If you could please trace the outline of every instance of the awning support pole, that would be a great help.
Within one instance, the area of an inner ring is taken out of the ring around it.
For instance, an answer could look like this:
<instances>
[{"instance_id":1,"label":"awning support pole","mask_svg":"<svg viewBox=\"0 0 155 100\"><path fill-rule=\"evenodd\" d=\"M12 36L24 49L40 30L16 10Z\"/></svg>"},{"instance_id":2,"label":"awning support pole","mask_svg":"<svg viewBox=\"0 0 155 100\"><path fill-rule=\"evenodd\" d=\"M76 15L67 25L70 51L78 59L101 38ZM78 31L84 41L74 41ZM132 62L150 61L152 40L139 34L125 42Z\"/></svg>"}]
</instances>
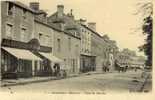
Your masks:
<instances>
[{"instance_id":1,"label":"awning support pole","mask_svg":"<svg viewBox=\"0 0 155 100\"><path fill-rule=\"evenodd\" d=\"M36 75L35 74L35 60L32 60L32 76Z\"/></svg>"}]
</instances>

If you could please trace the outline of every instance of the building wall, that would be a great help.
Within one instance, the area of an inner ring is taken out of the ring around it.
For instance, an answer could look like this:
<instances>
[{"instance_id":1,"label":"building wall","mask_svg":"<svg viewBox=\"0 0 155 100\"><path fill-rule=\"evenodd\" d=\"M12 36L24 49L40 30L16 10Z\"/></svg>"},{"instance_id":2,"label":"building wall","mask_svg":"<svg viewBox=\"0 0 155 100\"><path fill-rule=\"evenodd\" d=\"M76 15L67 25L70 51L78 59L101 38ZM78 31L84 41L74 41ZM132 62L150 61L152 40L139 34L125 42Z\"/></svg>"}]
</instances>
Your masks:
<instances>
[{"instance_id":1,"label":"building wall","mask_svg":"<svg viewBox=\"0 0 155 100\"><path fill-rule=\"evenodd\" d=\"M80 61L79 63L80 59L80 39L75 38L64 33L65 32L54 31L54 43L53 54L57 57L63 60L64 61L63 68L64 68L68 70L68 73L78 73L79 71ZM58 40L59 38L60 43L59 45ZM75 63L73 66L73 62ZM70 44L69 41L71 42ZM74 71L72 70L75 69ZM70 38L70 40L68 39ZM60 49L59 47L60 45ZM59 49L61 50L58 50ZM73 61L74 60L76 61Z\"/></svg>"},{"instance_id":2,"label":"building wall","mask_svg":"<svg viewBox=\"0 0 155 100\"><path fill-rule=\"evenodd\" d=\"M140 66L144 67L145 63L145 57L141 56L137 56L135 52L131 50L127 49L123 49L123 50L119 52L117 56L117 60L122 66L135 67L142 67Z\"/></svg>"},{"instance_id":3,"label":"building wall","mask_svg":"<svg viewBox=\"0 0 155 100\"><path fill-rule=\"evenodd\" d=\"M86 55L91 55L91 31L86 28L83 26L80 27L81 41L81 54Z\"/></svg>"},{"instance_id":4,"label":"building wall","mask_svg":"<svg viewBox=\"0 0 155 100\"><path fill-rule=\"evenodd\" d=\"M34 37L39 40L40 44L40 45L44 46L53 47L53 41L52 43L53 39L53 35L54 33L52 28L45 25L36 21L34 23Z\"/></svg>"},{"instance_id":5,"label":"building wall","mask_svg":"<svg viewBox=\"0 0 155 100\"><path fill-rule=\"evenodd\" d=\"M35 45L37 44L33 43L35 44L27 43L31 40L35 38L37 38L39 41L41 45L40 48L40 50L44 51L48 51L44 49L51 49L52 45L52 28L50 28L43 24L35 22L34 17L35 16L34 12L27 10L29 8L26 8L25 10L24 5L17 6L15 2L13 3L8 2L10 1L5 1L3 2L2 3L2 14L1 12L2 18L2 27L1 25L2 31L2 39L13 40L8 46L13 45L14 48L31 49L29 48L34 49L37 51ZM17 70L19 71L16 64L19 63L20 63L18 67L21 69L24 68L26 68L25 70L29 70L28 74L32 72L32 75L36 75L34 73L36 70L36 64L37 66L39 71L43 71L40 66L40 64L43 62L35 61L31 61L27 62L26 60L20 60L23 62L16 61L16 58L3 50L3 55L1 56L4 68L3 66L4 73L6 68L8 69L5 71L13 71ZM11 6L12 10L9 10L12 12L8 14L9 4L13 4L13 6ZM41 40L39 37L39 33L41 33L42 31L42 36L44 37L46 37ZM48 36L50 40L45 43L45 41L49 39L45 38ZM23 47L22 45L23 44L27 47ZM28 68L27 65L29 66L29 69L26 69ZM9 70L11 69L9 68L15 68L13 69ZM9 37L8 35L9 32ZM16 45L19 44L18 46ZM42 67L44 67L43 65ZM26 72L25 74L27 74ZM16 43L18 44L15 44ZM37 46L38 48L38 45Z\"/></svg>"},{"instance_id":6,"label":"building wall","mask_svg":"<svg viewBox=\"0 0 155 100\"><path fill-rule=\"evenodd\" d=\"M96 56L96 69L97 71L101 71L102 69L103 63L107 63L106 62L109 58L109 49L107 43L102 39L104 38L102 38L96 34L94 33L92 33L91 38L91 47L92 55Z\"/></svg>"},{"instance_id":7,"label":"building wall","mask_svg":"<svg viewBox=\"0 0 155 100\"><path fill-rule=\"evenodd\" d=\"M24 42L27 42L32 39L34 31L33 32L34 26L34 17L32 13L26 10L26 12L23 18L23 8L21 8L17 6L14 5L12 11L12 15L8 15L8 7L9 3L5 1L3 2L2 3L2 7L1 5L2 10L0 11L2 11L1 16L2 14L2 38L10 39ZM6 37L6 28L7 24L11 25L12 27L12 32L11 37L7 38L9 37ZM27 39L21 39L22 32L21 31L22 27L23 28L27 31L26 32L27 37L24 37Z\"/></svg>"}]
</instances>

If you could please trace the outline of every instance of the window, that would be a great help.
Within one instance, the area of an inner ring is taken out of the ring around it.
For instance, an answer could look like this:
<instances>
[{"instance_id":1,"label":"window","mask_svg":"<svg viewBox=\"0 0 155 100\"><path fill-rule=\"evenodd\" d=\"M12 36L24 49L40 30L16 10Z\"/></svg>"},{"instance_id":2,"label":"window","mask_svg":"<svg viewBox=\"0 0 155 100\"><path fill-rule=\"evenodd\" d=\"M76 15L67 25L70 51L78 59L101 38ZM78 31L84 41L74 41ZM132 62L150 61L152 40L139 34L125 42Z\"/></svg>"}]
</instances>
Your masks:
<instances>
[{"instance_id":1,"label":"window","mask_svg":"<svg viewBox=\"0 0 155 100\"><path fill-rule=\"evenodd\" d=\"M50 38L47 34L45 37L45 43L44 41L45 45L51 44L48 42L50 42Z\"/></svg>"},{"instance_id":2,"label":"window","mask_svg":"<svg viewBox=\"0 0 155 100\"><path fill-rule=\"evenodd\" d=\"M43 33L39 33L39 40L41 44L48 46L50 43L50 36L42 34Z\"/></svg>"},{"instance_id":3,"label":"window","mask_svg":"<svg viewBox=\"0 0 155 100\"><path fill-rule=\"evenodd\" d=\"M71 38L68 38L68 43L69 51L71 51Z\"/></svg>"},{"instance_id":4,"label":"window","mask_svg":"<svg viewBox=\"0 0 155 100\"><path fill-rule=\"evenodd\" d=\"M61 50L61 43L60 39L57 39L58 47L57 51L60 52Z\"/></svg>"},{"instance_id":5,"label":"window","mask_svg":"<svg viewBox=\"0 0 155 100\"><path fill-rule=\"evenodd\" d=\"M13 9L14 5L12 3L8 3L8 15L13 15Z\"/></svg>"},{"instance_id":6,"label":"window","mask_svg":"<svg viewBox=\"0 0 155 100\"><path fill-rule=\"evenodd\" d=\"M40 32L39 35L39 41L42 37L42 34Z\"/></svg>"},{"instance_id":7,"label":"window","mask_svg":"<svg viewBox=\"0 0 155 100\"><path fill-rule=\"evenodd\" d=\"M28 34L26 33L26 29L25 28L21 28L21 41L22 41L26 42L28 38Z\"/></svg>"},{"instance_id":8,"label":"window","mask_svg":"<svg viewBox=\"0 0 155 100\"><path fill-rule=\"evenodd\" d=\"M82 28L82 32L85 32L84 28L83 30Z\"/></svg>"},{"instance_id":9,"label":"window","mask_svg":"<svg viewBox=\"0 0 155 100\"><path fill-rule=\"evenodd\" d=\"M9 24L7 24L6 27L6 37L8 38L12 38L13 26Z\"/></svg>"},{"instance_id":10,"label":"window","mask_svg":"<svg viewBox=\"0 0 155 100\"><path fill-rule=\"evenodd\" d=\"M41 33L39 33L39 37L40 43L44 43L43 34Z\"/></svg>"},{"instance_id":11,"label":"window","mask_svg":"<svg viewBox=\"0 0 155 100\"><path fill-rule=\"evenodd\" d=\"M74 32L74 36L77 36L77 32Z\"/></svg>"},{"instance_id":12,"label":"window","mask_svg":"<svg viewBox=\"0 0 155 100\"><path fill-rule=\"evenodd\" d=\"M75 45L76 51L75 49L75 53L78 57L79 52L79 48L78 44Z\"/></svg>"},{"instance_id":13,"label":"window","mask_svg":"<svg viewBox=\"0 0 155 100\"><path fill-rule=\"evenodd\" d=\"M23 16L22 14L24 20L25 18L26 20L26 11L27 13L26 9L23 9L23 14L22 12Z\"/></svg>"}]
</instances>

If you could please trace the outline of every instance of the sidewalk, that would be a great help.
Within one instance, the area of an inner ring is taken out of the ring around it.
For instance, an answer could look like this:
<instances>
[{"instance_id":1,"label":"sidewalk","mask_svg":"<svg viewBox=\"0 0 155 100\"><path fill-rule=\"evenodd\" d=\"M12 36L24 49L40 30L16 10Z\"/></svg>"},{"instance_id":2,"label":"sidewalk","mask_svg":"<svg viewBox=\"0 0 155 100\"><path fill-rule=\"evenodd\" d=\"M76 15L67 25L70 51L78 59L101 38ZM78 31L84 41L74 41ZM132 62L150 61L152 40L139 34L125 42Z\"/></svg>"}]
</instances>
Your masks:
<instances>
[{"instance_id":1,"label":"sidewalk","mask_svg":"<svg viewBox=\"0 0 155 100\"><path fill-rule=\"evenodd\" d=\"M48 76L50 77L39 77L25 78L13 79L9 79L1 80L1 84L0 85L1 87L10 86L23 85L32 83L47 82L53 80L57 80L64 79L66 78L54 77ZM89 72L89 73L75 74L71 74L66 77L67 78L77 77L90 74L90 73L93 74L97 72Z\"/></svg>"},{"instance_id":2,"label":"sidewalk","mask_svg":"<svg viewBox=\"0 0 155 100\"><path fill-rule=\"evenodd\" d=\"M133 79L131 83L132 87L130 88L130 92L150 92L152 89L152 78L150 73L146 73L145 75L136 77Z\"/></svg>"},{"instance_id":3,"label":"sidewalk","mask_svg":"<svg viewBox=\"0 0 155 100\"><path fill-rule=\"evenodd\" d=\"M16 80L17 79L12 79L2 80L1 83L1 87L10 86L22 85L29 84L33 83L46 82L54 80L66 79L67 78L80 77L88 75L96 74L100 74L113 73L119 73L117 71L109 72L97 71L93 71L91 72L76 74L69 74L66 78L54 77L49 76L51 77L39 77L25 78L20 78Z\"/></svg>"},{"instance_id":4,"label":"sidewalk","mask_svg":"<svg viewBox=\"0 0 155 100\"><path fill-rule=\"evenodd\" d=\"M55 80L58 78L54 77L33 77L31 78L26 78L12 79L6 79L1 81L1 87L8 86L22 85L33 83L43 82L52 81L50 80Z\"/></svg>"}]
</instances>

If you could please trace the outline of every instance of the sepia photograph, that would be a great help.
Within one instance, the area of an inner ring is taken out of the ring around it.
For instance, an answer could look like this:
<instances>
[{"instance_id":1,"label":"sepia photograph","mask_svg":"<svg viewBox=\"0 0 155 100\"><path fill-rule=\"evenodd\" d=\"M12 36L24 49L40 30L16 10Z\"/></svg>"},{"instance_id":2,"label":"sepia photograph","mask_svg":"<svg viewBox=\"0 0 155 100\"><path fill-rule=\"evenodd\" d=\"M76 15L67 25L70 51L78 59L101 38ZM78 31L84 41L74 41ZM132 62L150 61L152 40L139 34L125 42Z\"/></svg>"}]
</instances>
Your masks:
<instances>
[{"instance_id":1,"label":"sepia photograph","mask_svg":"<svg viewBox=\"0 0 155 100\"><path fill-rule=\"evenodd\" d=\"M55 94L81 94L92 95L96 94L100 95L130 93L130 94L139 93L151 94L153 89L153 83L152 85L153 77L153 35L153 0L22 0L4 1L6 0L0 2L0 42L1 46L0 53L0 92L12 94L17 93L32 93Z\"/></svg>"}]
</instances>

